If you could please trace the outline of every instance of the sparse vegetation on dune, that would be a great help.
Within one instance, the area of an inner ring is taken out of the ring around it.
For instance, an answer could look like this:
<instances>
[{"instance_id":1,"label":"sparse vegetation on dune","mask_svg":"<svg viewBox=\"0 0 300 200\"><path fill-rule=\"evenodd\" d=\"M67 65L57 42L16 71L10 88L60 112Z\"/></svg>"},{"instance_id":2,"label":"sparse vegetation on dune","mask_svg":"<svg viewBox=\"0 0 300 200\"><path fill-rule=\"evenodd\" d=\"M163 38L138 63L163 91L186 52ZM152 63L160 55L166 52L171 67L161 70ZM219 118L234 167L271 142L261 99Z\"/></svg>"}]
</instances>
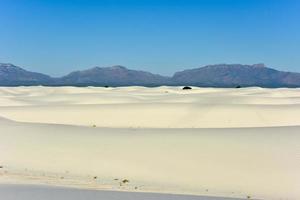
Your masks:
<instances>
[{"instance_id":1,"label":"sparse vegetation on dune","mask_svg":"<svg viewBox=\"0 0 300 200\"><path fill-rule=\"evenodd\" d=\"M181 89L186 90L190 90L193 89L189 86L185 86Z\"/></svg>"},{"instance_id":2,"label":"sparse vegetation on dune","mask_svg":"<svg viewBox=\"0 0 300 200\"><path fill-rule=\"evenodd\" d=\"M129 183L129 180L127 179L123 179L122 182L124 184Z\"/></svg>"}]
</instances>

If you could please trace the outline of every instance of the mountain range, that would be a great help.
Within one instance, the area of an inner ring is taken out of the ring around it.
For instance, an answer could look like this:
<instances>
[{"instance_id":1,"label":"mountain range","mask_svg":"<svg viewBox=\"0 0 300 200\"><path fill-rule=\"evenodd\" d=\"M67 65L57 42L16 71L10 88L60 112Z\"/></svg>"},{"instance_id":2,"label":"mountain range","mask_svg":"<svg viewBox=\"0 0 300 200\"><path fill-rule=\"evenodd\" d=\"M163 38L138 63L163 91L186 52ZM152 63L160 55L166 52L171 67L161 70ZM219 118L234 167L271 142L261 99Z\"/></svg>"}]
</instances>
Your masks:
<instances>
[{"instance_id":1,"label":"mountain range","mask_svg":"<svg viewBox=\"0 0 300 200\"><path fill-rule=\"evenodd\" d=\"M237 64L226 64L208 65L203 67L176 72L172 77L162 76L157 74L153 74L149 72L128 69L122 66L102 67L96 67L85 70L72 72L65 76L57 78L51 77L44 74L28 71L12 64L0 63L0 86L29 86L34 85L57 86L141 86L159 86L163 85L178 86L186 85L208 87L235 87L239 86L244 87L256 86L273 88L280 87L300 87L300 73L279 71L265 66L264 64L245 65Z\"/></svg>"}]
</instances>

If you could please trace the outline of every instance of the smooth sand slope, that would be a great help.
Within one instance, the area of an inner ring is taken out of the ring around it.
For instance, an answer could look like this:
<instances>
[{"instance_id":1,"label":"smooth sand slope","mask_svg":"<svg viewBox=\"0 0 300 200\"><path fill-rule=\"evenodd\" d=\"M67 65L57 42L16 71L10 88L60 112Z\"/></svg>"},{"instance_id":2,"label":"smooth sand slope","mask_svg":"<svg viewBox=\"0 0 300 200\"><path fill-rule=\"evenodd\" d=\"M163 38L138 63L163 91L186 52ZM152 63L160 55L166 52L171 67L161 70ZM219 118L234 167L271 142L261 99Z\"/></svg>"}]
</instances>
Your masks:
<instances>
[{"instance_id":1,"label":"smooth sand slope","mask_svg":"<svg viewBox=\"0 0 300 200\"><path fill-rule=\"evenodd\" d=\"M188 195L157 194L159 193L142 193L124 192L106 191L84 190L67 188L51 187L40 186L32 185L0 185L0 194L2 199L9 200L64 200L118 200L122 199L123 200L238 200L238 199L215 197L194 196Z\"/></svg>"},{"instance_id":2,"label":"smooth sand slope","mask_svg":"<svg viewBox=\"0 0 300 200\"><path fill-rule=\"evenodd\" d=\"M51 123L90 126L94 124L100 127L118 127L175 128L200 128L249 127L289 126L300 125L300 89L270 89L252 88L230 89L195 88L190 91L184 91L179 87L166 87L152 88L134 87L112 88L99 88L91 87L85 88L63 87L58 88L46 87L21 87L17 88L0 88L0 116L24 122Z\"/></svg>"},{"instance_id":3,"label":"smooth sand slope","mask_svg":"<svg viewBox=\"0 0 300 200\"><path fill-rule=\"evenodd\" d=\"M21 87L17 88L0 88L0 95L0 138L0 183L24 183L45 184L109 190L141 191L220 196L245 198L276 199L300 199L300 89L265 89L257 88L227 89L195 88L190 91L183 91L178 87L143 88L139 87L115 88L81 88L63 87L59 88L35 87Z\"/></svg>"}]
</instances>

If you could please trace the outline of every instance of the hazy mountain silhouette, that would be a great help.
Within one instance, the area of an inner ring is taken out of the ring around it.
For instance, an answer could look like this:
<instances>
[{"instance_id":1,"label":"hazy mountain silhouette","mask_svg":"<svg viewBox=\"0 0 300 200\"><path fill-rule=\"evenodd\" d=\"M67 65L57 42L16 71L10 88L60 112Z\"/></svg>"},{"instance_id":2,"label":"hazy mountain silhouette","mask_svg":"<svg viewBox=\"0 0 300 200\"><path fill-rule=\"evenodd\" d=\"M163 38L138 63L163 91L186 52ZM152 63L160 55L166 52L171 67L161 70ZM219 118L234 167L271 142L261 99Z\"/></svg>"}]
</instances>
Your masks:
<instances>
[{"instance_id":1,"label":"hazy mountain silhouette","mask_svg":"<svg viewBox=\"0 0 300 200\"><path fill-rule=\"evenodd\" d=\"M154 86L166 84L169 78L147 72L134 70L130 70L122 66L114 66L110 67L96 67L86 70L73 72L63 77L58 79L58 83L64 85L94 85L99 86L103 85L116 86L126 86L135 85L150 86Z\"/></svg>"},{"instance_id":2,"label":"hazy mountain silhouette","mask_svg":"<svg viewBox=\"0 0 300 200\"><path fill-rule=\"evenodd\" d=\"M44 84L42 85L52 84L53 80L50 76L39 73L27 71L19 67L15 66L11 64L4 63L0 63L0 85L3 86L9 86L30 85L39 85Z\"/></svg>"},{"instance_id":3,"label":"hazy mountain silhouette","mask_svg":"<svg viewBox=\"0 0 300 200\"><path fill-rule=\"evenodd\" d=\"M34 85L40 85L57 86L61 85L76 86L150 86L173 85L185 85L209 87L234 87L239 86L246 87L250 86L271 87L300 87L300 73L284 72L269 68L262 64L249 65L233 64L226 64L210 65L199 68L186 70L180 72L176 72L173 77L167 77L143 71L133 70L128 69L122 66L104 67L96 67L85 70L72 72L65 76L59 78L55 78L39 73L31 72L10 64L0 64L0 86L7 86Z\"/></svg>"},{"instance_id":4,"label":"hazy mountain silhouette","mask_svg":"<svg viewBox=\"0 0 300 200\"><path fill-rule=\"evenodd\" d=\"M300 73L295 73L278 71L274 69L268 68L263 64L248 65L234 64L219 64L217 65L210 65L203 67L195 69L185 70L184 71L175 73L172 79L172 83L179 83L183 85L207 86L220 87L233 87L238 85L243 86L250 86L273 87L300 87Z\"/></svg>"}]
</instances>

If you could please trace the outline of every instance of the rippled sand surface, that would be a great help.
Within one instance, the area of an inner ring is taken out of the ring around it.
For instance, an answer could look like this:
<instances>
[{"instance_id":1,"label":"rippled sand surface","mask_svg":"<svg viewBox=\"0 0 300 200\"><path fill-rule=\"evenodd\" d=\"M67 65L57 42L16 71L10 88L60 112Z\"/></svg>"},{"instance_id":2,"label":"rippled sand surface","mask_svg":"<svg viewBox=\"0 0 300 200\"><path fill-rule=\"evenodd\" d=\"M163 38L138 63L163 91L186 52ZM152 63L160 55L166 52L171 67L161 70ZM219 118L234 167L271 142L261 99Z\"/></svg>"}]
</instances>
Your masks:
<instances>
[{"instance_id":1,"label":"rippled sand surface","mask_svg":"<svg viewBox=\"0 0 300 200\"><path fill-rule=\"evenodd\" d=\"M16 88L0 88L0 167L0 183L27 183L69 186L81 188L128 191L145 191L170 193L268 199L299 199L300 193L300 89L271 89L253 88L231 89L196 88L185 92L179 87L165 87L153 88L133 87L115 88L33 87L18 87Z\"/></svg>"}]
</instances>

